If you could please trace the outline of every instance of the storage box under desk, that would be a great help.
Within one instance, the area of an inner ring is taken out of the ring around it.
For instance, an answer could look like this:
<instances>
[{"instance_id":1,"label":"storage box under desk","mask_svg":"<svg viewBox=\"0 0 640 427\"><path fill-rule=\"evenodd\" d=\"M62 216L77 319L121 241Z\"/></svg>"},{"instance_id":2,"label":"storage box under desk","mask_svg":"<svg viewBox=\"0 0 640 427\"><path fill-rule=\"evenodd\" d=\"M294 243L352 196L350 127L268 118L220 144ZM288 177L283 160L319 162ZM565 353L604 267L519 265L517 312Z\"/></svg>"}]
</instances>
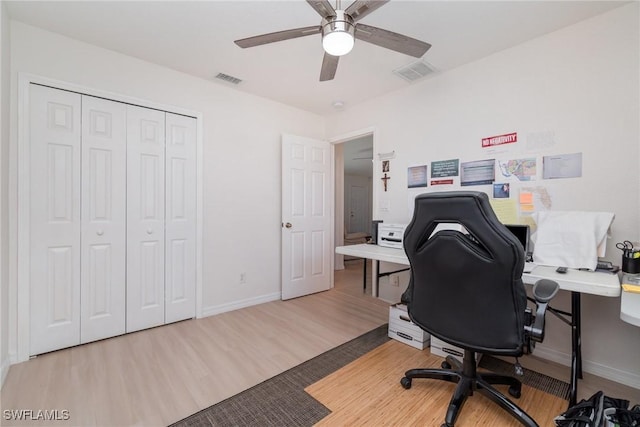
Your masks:
<instances>
[{"instance_id":1,"label":"storage box under desk","mask_svg":"<svg viewBox=\"0 0 640 427\"><path fill-rule=\"evenodd\" d=\"M398 304L390 307L389 316L389 325L388 336L399 341L421 350L429 346L430 339L430 335L424 331L418 326L411 321L406 310L403 305Z\"/></svg>"},{"instance_id":2,"label":"storage box under desk","mask_svg":"<svg viewBox=\"0 0 640 427\"><path fill-rule=\"evenodd\" d=\"M434 336L431 339L431 346L430 350L431 354L443 357L452 356L459 360L461 362L463 361L464 349L445 342ZM482 355L481 353L476 353L476 363L479 363Z\"/></svg>"}]
</instances>

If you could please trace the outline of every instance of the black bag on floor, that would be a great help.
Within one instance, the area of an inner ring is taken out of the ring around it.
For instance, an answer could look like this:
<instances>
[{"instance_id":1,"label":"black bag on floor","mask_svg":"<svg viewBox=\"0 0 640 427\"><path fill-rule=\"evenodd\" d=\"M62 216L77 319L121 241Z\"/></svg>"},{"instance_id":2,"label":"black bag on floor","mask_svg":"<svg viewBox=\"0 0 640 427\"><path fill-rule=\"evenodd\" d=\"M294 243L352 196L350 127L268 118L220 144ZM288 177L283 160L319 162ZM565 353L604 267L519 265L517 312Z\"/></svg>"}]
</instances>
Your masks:
<instances>
[{"instance_id":1,"label":"black bag on floor","mask_svg":"<svg viewBox=\"0 0 640 427\"><path fill-rule=\"evenodd\" d=\"M605 414L605 410L609 408L616 408L615 415L624 411L633 415L632 411L628 411L629 402L628 400L612 398L604 395L603 391L599 391L588 399L582 400L554 419L556 427L606 427ZM620 427L631 427L640 426L640 423L632 424L626 424L618 423ZM639 409L638 415L640 415Z\"/></svg>"}]
</instances>

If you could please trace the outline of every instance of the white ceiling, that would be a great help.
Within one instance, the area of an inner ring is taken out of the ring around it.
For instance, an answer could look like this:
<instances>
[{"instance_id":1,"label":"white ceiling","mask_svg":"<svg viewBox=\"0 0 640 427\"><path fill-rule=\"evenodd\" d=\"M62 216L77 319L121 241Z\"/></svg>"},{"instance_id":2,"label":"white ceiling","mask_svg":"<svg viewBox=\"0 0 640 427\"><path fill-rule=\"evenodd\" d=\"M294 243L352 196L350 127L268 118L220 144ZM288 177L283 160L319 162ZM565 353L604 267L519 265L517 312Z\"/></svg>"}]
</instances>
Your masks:
<instances>
[{"instance_id":1,"label":"white ceiling","mask_svg":"<svg viewBox=\"0 0 640 427\"><path fill-rule=\"evenodd\" d=\"M323 115L334 111L333 101L342 101L345 108L411 84L391 73L394 69L415 62L414 58L359 41L352 52L341 58L335 80L318 82L323 53L320 34L247 49L236 47L233 40L265 33L320 24L320 16L304 1L233 1L6 1L11 18L67 36L209 80L221 72L243 80L238 89ZM424 40L434 46L422 57L440 73L622 5L629 2L607 1L417 1L394 0L364 18L361 22ZM352 2L346 0L343 9ZM216 84L230 84L216 80Z\"/></svg>"}]
</instances>

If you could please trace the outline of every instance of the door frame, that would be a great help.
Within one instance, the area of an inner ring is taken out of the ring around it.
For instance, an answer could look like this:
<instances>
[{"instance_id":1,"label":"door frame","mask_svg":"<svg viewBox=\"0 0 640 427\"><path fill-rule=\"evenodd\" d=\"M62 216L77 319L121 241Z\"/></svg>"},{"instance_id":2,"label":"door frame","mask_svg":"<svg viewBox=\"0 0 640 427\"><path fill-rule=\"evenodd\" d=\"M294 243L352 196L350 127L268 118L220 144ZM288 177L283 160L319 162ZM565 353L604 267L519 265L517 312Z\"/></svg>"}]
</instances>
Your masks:
<instances>
[{"instance_id":1,"label":"door frame","mask_svg":"<svg viewBox=\"0 0 640 427\"><path fill-rule=\"evenodd\" d=\"M197 118L196 133L196 216L196 318L202 317L202 294L203 244L202 240L204 203L203 196L203 116L201 112L166 104L162 104L125 95L66 82L28 73L20 72L18 76L17 119L17 137L10 140L9 149L9 296L9 362L13 364L29 360L30 326L30 298L29 255L30 251L29 198L30 179L29 128L29 112L30 84L36 84L139 106Z\"/></svg>"},{"instance_id":2,"label":"door frame","mask_svg":"<svg viewBox=\"0 0 640 427\"><path fill-rule=\"evenodd\" d=\"M335 253L335 247L344 245L344 167L343 158L338 159L338 156L334 156L333 162L335 171L333 184L335 201L334 216L333 222L334 224L334 244L333 249L334 253L334 257L333 269L344 269L344 256ZM377 145L377 128L372 126L337 135L327 140L334 146L365 136L371 135L372 139L373 155L374 164ZM372 164L373 171L371 191L371 205L372 209L371 216L373 220L377 204L377 195L374 184L376 177L375 169ZM332 275L332 287L334 287L334 279ZM340 165L336 164L340 161Z\"/></svg>"}]
</instances>

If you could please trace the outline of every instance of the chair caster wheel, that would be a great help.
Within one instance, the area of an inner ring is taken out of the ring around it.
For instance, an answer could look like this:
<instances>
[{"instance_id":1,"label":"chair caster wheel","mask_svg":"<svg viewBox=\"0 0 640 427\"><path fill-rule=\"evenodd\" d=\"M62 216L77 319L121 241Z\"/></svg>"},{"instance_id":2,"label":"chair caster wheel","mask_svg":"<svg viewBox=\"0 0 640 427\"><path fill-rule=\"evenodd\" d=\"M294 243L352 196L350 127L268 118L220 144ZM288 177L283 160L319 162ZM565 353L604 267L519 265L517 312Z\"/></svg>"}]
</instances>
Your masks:
<instances>
[{"instance_id":1,"label":"chair caster wheel","mask_svg":"<svg viewBox=\"0 0 640 427\"><path fill-rule=\"evenodd\" d=\"M443 361L441 364L441 368L444 369L451 369L452 367L452 365L446 361Z\"/></svg>"},{"instance_id":2,"label":"chair caster wheel","mask_svg":"<svg viewBox=\"0 0 640 427\"><path fill-rule=\"evenodd\" d=\"M521 396L521 387L515 386L510 386L508 390L508 392L512 397L516 398L520 398Z\"/></svg>"},{"instance_id":3,"label":"chair caster wheel","mask_svg":"<svg viewBox=\"0 0 640 427\"><path fill-rule=\"evenodd\" d=\"M406 389L410 389L412 384L412 380L410 378L404 377L403 377L400 382L403 388Z\"/></svg>"}]
</instances>

